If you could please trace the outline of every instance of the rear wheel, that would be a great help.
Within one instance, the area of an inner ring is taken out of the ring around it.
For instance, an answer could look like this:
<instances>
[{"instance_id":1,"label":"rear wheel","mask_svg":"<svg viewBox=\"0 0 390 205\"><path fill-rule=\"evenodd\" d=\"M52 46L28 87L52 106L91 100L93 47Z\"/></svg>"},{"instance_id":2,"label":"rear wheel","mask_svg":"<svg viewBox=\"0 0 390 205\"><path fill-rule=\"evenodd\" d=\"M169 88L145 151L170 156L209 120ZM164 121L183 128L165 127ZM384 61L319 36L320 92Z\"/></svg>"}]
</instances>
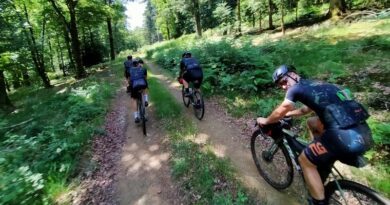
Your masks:
<instances>
[{"instance_id":1,"label":"rear wheel","mask_svg":"<svg viewBox=\"0 0 390 205\"><path fill-rule=\"evenodd\" d=\"M194 96L193 94L194 102L194 109L195 115L200 121L203 118L204 114L205 111L203 98L200 92L198 91L194 91Z\"/></svg>"},{"instance_id":2,"label":"rear wheel","mask_svg":"<svg viewBox=\"0 0 390 205\"><path fill-rule=\"evenodd\" d=\"M143 135L146 136L146 122L145 109L145 105L142 99L139 99L138 102L139 106L139 110L140 118L143 130Z\"/></svg>"},{"instance_id":3,"label":"rear wheel","mask_svg":"<svg viewBox=\"0 0 390 205\"><path fill-rule=\"evenodd\" d=\"M325 192L326 198L329 202L330 205L386 205L390 204L389 200L381 196L375 191L365 186L355 182L346 180L338 180L336 181L332 181L325 186Z\"/></svg>"},{"instance_id":4,"label":"rear wheel","mask_svg":"<svg viewBox=\"0 0 390 205\"><path fill-rule=\"evenodd\" d=\"M280 142L278 145L273 138L265 134L259 129L252 134L251 141L251 146L252 156L259 172L262 177L272 186L277 189L284 189L288 187L292 182L293 178L293 166L287 150L285 146Z\"/></svg>"},{"instance_id":5,"label":"rear wheel","mask_svg":"<svg viewBox=\"0 0 390 205\"><path fill-rule=\"evenodd\" d=\"M183 85L182 88L182 96L183 102L186 107L188 107L190 103L190 101L189 97L185 97L185 89Z\"/></svg>"}]
</instances>

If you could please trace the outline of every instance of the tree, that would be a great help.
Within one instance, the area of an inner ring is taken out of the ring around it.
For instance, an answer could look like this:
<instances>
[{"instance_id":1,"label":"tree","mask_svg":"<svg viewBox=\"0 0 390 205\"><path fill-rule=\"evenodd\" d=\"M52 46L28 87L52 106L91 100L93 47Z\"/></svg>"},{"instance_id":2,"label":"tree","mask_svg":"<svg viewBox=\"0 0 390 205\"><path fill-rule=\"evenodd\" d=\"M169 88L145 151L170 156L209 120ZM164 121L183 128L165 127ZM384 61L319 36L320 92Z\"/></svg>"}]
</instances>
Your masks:
<instances>
[{"instance_id":1,"label":"tree","mask_svg":"<svg viewBox=\"0 0 390 205\"><path fill-rule=\"evenodd\" d=\"M76 7L78 3L78 0L65 0L65 2L69 12L70 20L67 20L61 8L57 4L55 0L49 0L60 19L63 23L63 24L67 31L69 31L71 38L72 53L76 66L76 78L78 79L86 77L86 72L82 64L81 56L80 43L78 36L77 24L76 19Z\"/></svg>"},{"instance_id":2,"label":"tree","mask_svg":"<svg viewBox=\"0 0 390 205\"><path fill-rule=\"evenodd\" d=\"M241 34L241 11L240 0L237 0L237 14L238 28L238 32L240 36Z\"/></svg>"},{"instance_id":3,"label":"tree","mask_svg":"<svg viewBox=\"0 0 390 205\"><path fill-rule=\"evenodd\" d=\"M111 60L115 60L115 51L114 44L113 33L111 21L111 16L109 15L107 15L107 20L106 18L107 26L108 34L109 38L110 48L110 52ZM106 3L108 7L110 7L112 3L112 0L105 0L105 4Z\"/></svg>"},{"instance_id":4,"label":"tree","mask_svg":"<svg viewBox=\"0 0 390 205\"><path fill-rule=\"evenodd\" d=\"M328 14L331 18L335 18L339 16L340 16L346 12L346 4L345 0L330 0L329 3L329 10Z\"/></svg>"},{"instance_id":5,"label":"tree","mask_svg":"<svg viewBox=\"0 0 390 205\"><path fill-rule=\"evenodd\" d=\"M192 11L194 16L196 27L197 35L201 37L202 35L202 28L200 20L200 13L199 0L191 0L193 5Z\"/></svg>"},{"instance_id":6,"label":"tree","mask_svg":"<svg viewBox=\"0 0 390 205\"><path fill-rule=\"evenodd\" d=\"M272 15L273 15L275 6L272 0L268 0L269 16L269 29L274 29Z\"/></svg>"}]
</instances>

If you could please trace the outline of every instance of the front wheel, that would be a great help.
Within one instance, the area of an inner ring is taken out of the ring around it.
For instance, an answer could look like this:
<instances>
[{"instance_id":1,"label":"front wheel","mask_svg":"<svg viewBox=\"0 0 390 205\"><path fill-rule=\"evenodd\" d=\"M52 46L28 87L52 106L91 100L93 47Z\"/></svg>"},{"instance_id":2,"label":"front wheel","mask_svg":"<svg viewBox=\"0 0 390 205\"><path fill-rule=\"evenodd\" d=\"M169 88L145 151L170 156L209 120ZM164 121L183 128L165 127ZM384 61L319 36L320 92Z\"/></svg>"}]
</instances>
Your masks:
<instances>
[{"instance_id":1,"label":"front wheel","mask_svg":"<svg viewBox=\"0 0 390 205\"><path fill-rule=\"evenodd\" d=\"M252 134L251 141L251 146L252 156L258 170L260 174L270 185L279 190L287 188L292 182L293 178L293 167L291 159L286 148L282 143L276 143L274 139L263 132L259 129Z\"/></svg>"},{"instance_id":2,"label":"front wheel","mask_svg":"<svg viewBox=\"0 0 390 205\"><path fill-rule=\"evenodd\" d=\"M193 97L194 99L194 112L196 117L200 120L202 119L204 115L205 109L203 98L200 92L198 91L194 91Z\"/></svg>"},{"instance_id":3,"label":"front wheel","mask_svg":"<svg viewBox=\"0 0 390 205\"><path fill-rule=\"evenodd\" d=\"M386 205L390 204L389 200L381 196L375 191L365 186L355 182L346 180L338 180L336 181L332 181L328 183L325 187L325 196L328 201L329 205L337 204L338 205Z\"/></svg>"},{"instance_id":4,"label":"front wheel","mask_svg":"<svg viewBox=\"0 0 390 205\"><path fill-rule=\"evenodd\" d=\"M190 98L189 97L185 97L185 89L183 85L182 88L182 96L183 102L186 107L189 107L190 102Z\"/></svg>"}]
</instances>

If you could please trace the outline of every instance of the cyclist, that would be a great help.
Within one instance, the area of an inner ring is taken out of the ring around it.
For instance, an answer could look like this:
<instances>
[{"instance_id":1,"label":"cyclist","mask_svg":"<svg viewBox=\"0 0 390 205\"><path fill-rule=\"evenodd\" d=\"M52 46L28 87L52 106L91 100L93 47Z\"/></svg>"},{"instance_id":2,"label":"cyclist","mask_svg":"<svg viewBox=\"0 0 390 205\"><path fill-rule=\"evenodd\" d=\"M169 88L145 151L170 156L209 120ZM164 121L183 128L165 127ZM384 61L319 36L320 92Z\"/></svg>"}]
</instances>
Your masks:
<instances>
[{"instance_id":1,"label":"cyclist","mask_svg":"<svg viewBox=\"0 0 390 205\"><path fill-rule=\"evenodd\" d=\"M148 82L146 85L146 89L144 91L144 95L145 104L146 108L148 105ZM144 68L146 73L147 73L146 67L145 69L144 67L144 63L142 59L137 59L139 66L139 67Z\"/></svg>"},{"instance_id":2,"label":"cyclist","mask_svg":"<svg viewBox=\"0 0 390 205\"><path fill-rule=\"evenodd\" d=\"M258 124L263 125L269 124L277 122L284 117L299 116L313 112L318 116L309 119L308 125L311 131L315 131L312 135L318 134L299 156L299 162L302 168L305 180L311 196L310 200L312 204L326 204L325 199L323 182L322 182L316 166L331 165L337 160L348 163L369 149L373 142L370 129L365 121L368 117L366 110L358 103L352 99L348 91L333 84L317 81L307 80L300 77L293 66L282 65L275 70L273 74L273 82L279 85L286 93L284 101L266 118L261 117L257 119ZM295 109L293 105L298 101L305 105L301 108Z\"/></svg>"},{"instance_id":3,"label":"cyclist","mask_svg":"<svg viewBox=\"0 0 390 205\"><path fill-rule=\"evenodd\" d=\"M139 94L139 91L142 90L142 95L145 99L145 106L147 106L147 94L145 97L145 93L144 91L148 86L147 79L146 81L147 76L147 72L146 69L142 68L137 60L134 60L131 68L129 71L129 76L131 87L131 99L132 97L131 104L131 109L134 110L134 118L136 123L139 123L140 120L139 115L136 104L137 98Z\"/></svg>"},{"instance_id":4,"label":"cyclist","mask_svg":"<svg viewBox=\"0 0 390 205\"><path fill-rule=\"evenodd\" d=\"M188 97L190 96L189 89L189 83L193 81L194 87L195 89L199 90L200 87L203 79L203 72L201 67L198 61L194 58L193 58L191 53L186 51L182 55L182 59L180 63L180 71L179 75L178 80L182 79L182 82L184 86L185 90L185 96Z\"/></svg>"},{"instance_id":5,"label":"cyclist","mask_svg":"<svg viewBox=\"0 0 390 205\"><path fill-rule=\"evenodd\" d=\"M127 59L124 63L124 78L125 76L127 83L128 81L128 85L126 91L128 93L129 93L131 89L130 81L129 77L130 75L129 71L132 66L133 62L132 60L132 56L130 54L128 57L127 55Z\"/></svg>"}]
</instances>

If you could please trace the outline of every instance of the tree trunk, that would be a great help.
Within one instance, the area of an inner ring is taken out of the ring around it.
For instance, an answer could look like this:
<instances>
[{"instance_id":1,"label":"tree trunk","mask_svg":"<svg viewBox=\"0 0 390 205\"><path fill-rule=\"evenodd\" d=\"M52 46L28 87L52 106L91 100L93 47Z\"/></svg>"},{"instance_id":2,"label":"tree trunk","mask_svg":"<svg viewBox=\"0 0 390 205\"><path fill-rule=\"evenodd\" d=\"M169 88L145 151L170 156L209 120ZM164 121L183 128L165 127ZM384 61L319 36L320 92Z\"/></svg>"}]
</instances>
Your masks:
<instances>
[{"instance_id":1,"label":"tree trunk","mask_svg":"<svg viewBox=\"0 0 390 205\"><path fill-rule=\"evenodd\" d=\"M109 39L110 47L110 54L111 60L115 60L115 54L114 41L113 32L112 28L111 17L107 16L106 20L107 24L108 35ZM105 2L110 8L112 1L112 0L105 0Z\"/></svg>"},{"instance_id":2,"label":"tree trunk","mask_svg":"<svg viewBox=\"0 0 390 205\"><path fill-rule=\"evenodd\" d=\"M252 16L252 28L256 27L255 26L256 20L255 13L253 13Z\"/></svg>"},{"instance_id":3,"label":"tree trunk","mask_svg":"<svg viewBox=\"0 0 390 205\"><path fill-rule=\"evenodd\" d=\"M72 52L70 44L71 44L69 34L67 31L66 27L62 27L64 28L64 36L65 44L67 49L69 61L69 69L73 70L74 72L75 70L76 66L74 61Z\"/></svg>"},{"instance_id":4,"label":"tree trunk","mask_svg":"<svg viewBox=\"0 0 390 205\"><path fill-rule=\"evenodd\" d=\"M195 19L196 25L197 34L200 38L202 35L202 29L200 20L199 1L200 0L192 0L194 8L193 10L193 14Z\"/></svg>"},{"instance_id":5,"label":"tree trunk","mask_svg":"<svg viewBox=\"0 0 390 205\"><path fill-rule=\"evenodd\" d=\"M110 49L110 54L111 60L115 60L115 53L114 42L113 33L111 21L111 18L107 18L107 25L109 37Z\"/></svg>"},{"instance_id":6,"label":"tree trunk","mask_svg":"<svg viewBox=\"0 0 390 205\"><path fill-rule=\"evenodd\" d=\"M331 18L338 18L336 17L340 16L346 12L346 5L345 0L330 0L329 3L330 7L329 8L328 16L329 14Z\"/></svg>"},{"instance_id":7,"label":"tree trunk","mask_svg":"<svg viewBox=\"0 0 390 205\"><path fill-rule=\"evenodd\" d=\"M171 39L170 34L169 24L167 20L166 22L166 26L168 38L169 41Z\"/></svg>"},{"instance_id":8,"label":"tree trunk","mask_svg":"<svg viewBox=\"0 0 390 205\"><path fill-rule=\"evenodd\" d=\"M48 39L49 52L50 64L52 68L52 71L55 72L55 69L53 57L54 53L52 48L50 39Z\"/></svg>"},{"instance_id":9,"label":"tree trunk","mask_svg":"<svg viewBox=\"0 0 390 205\"><path fill-rule=\"evenodd\" d=\"M71 37L72 47L72 51L73 55L76 65L76 78L79 79L86 77L86 73L84 68L83 68L81 56L80 43L78 37L78 33L76 20L75 5L74 6L70 6L68 7L70 12L70 26L69 28ZM70 0L68 1L72 1L74 0Z\"/></svg>"},{"instance_id":10,"label":"tree trunk","mask_svg":"<svg viewBox=\"0 0 390 205\"><path fill-rule=\"evenodd\" d=\"M6 111L8 111L14 108L10 100L9 99L6 89L5 77L4 76L3 70L0 70L0 109Z\"/></svg>"},{"instance_id":11,"label":"tree trunk","mask_svg":"<svg viewBox=\"0 0 390 205\"><path fill-rule=\"evenodd\" d=\"M259 31L263 30L262 29L262 12L263 11L259 10Z\"/></svg>"},{"instance_id":12,"label":"tree trunk","mask_svg":"<svg viewBox=\"0 0 390 205\"><path fill-rule=\"evenodd\" d=\"M273 4L272 0L268 0L269 8L269 29L274 29L272 17L273 13Z\"/></svg>"},{"instance_id":13,"label":"tree trunk","mask_svg":"<svg viewBox=\"0 0 390 205\"><path fill-rule=\"evenodd\" d=\"M285 34L284 19L284 1L282 0L281 3L281 22L282 32L284 36Z\"/></svg>"},{"instance_id":14,"label":"tree trunk","mask_svg":"<svg viewBox=\"0 0 390 205\"><path fill-rule=\"evenodd\" d=\"M33 60L38 76L39 75L42 80L43 84L45 88L49 88L51 87L49 78L48 77L45 70L43 55L43 51L40 52L37 48L36 40L35 40L33 28L29 20L29 17L26 6L24 3L23 7L25 15L26 20L29 26L29 31L30 35L29 36L26 31L26 36L27 37L29 46L30 46L30 50ZM43 26L42 31L43 29L42 39L44 39L44 34L46 18L44 18L42 27Z\"/></svg>"},{"instance_id":15,"label":"tree trunk","mask_svg":"<svg viewBox=\"0 0 390 205\"><path fill-rule=\"evenodd\" d=\"M76 19L76 9L75 9L78 2L78 0L66 0L66 4L69 11L70 17L70 21L68 22L62 12L60 8L56 5L55 0L50 0L51 3L54 9L57 13L60 19L63 23L67 32L69 31L71 39L71 43L73 59L74 59L76 67L76 76L74 76L78 79L86 77L86 73L84 68L82 64L81 53L80 44L78 36L77 24Z\"/></svg>"},{"instance_id":16,"label":"tree trunk","mask_svg":"<svg viewBox=\"0 0 390 205\"><path fill-rule=\"evenodd\" d=\"M240 0L237 0L237 13L238 27L238 32L240 36L241 34L241 19L240 4Z\"/></svg>"}]
</instances>

